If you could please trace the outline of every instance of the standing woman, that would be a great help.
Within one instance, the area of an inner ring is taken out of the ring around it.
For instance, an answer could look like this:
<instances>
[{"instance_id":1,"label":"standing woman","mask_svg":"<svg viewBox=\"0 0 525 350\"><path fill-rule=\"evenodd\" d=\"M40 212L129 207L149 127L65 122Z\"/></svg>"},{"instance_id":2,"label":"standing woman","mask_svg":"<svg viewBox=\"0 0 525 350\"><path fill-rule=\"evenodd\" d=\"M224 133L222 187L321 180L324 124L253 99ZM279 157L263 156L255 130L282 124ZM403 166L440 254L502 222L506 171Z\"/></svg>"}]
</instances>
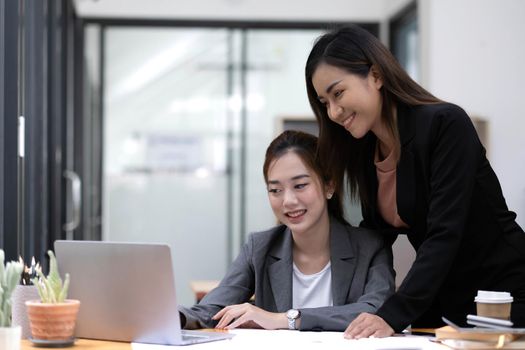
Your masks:
<instances>
[{"instance_id":1,"label":"standing woman","mask_svg":"<svg viewBox=\"0 0 525 350\"><path fill-rule=\"evenodd\" d=\"M182 322L186 328L215 327L219 328L256 327L271 329L328 330L343 331L351 320L363 312L374 312L393 293L394 283L391 256L380 235L371 231L350 226L344 221L340 193L334 190L326 173L316 160L317 137L297 131L285 131L272 142L267 150L263 171L268 191L269 201L275 215L281 224L269 230L252 234L218 287L206 295L200 303L190 308L180 308ZM255 294L253 304L249 299Z\"/></svg>"},{"instance_id":2,"label":"standing woman","mask_svg":"<svg viewBox=\"0 0 525 350\"><path fill-rule=\"evenodd\" d=\"M442 325L441 315L464 325L467 314L475 313L474 297L478 290L510 291L514 297L511 319L516 326L525 326L525 234L515 220L516 215L507 208L498 179L490 165L470 119L460 107L439 100L413 81L379 40L362 28L351 26L334 31L318 38L307 60L305 72L309 101L320 126L319 155L329 173L334 174L334 185L338 191L348 185L351 196L361 202L363 217L362 226L378 230L393 241L398 233L406 234L416 251L416 259L401 286L374 315L365 313L356 318L346 330L346 337L388 336L410 325L420 327L436 327Z\"/></svg>"}]
</instances>

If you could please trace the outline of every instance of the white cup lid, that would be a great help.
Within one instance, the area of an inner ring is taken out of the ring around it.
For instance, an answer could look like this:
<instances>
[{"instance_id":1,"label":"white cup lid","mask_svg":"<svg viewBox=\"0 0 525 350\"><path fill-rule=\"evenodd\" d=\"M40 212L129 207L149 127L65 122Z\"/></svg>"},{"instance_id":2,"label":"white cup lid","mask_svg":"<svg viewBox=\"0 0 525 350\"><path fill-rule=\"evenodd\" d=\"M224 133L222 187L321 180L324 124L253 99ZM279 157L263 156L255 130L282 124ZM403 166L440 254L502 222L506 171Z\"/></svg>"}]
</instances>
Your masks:
<instances>
[{"instance_id":1,"label":"white cup lid","mask_svg":"<svg viewBox=\"0 0 525 350\"><path fill-rule=\"evenodd\" d=\"M475 302L488 303L506 303L513 302L513 298L509 292L503 292L487 291L479 290L476 297L475 298Z\"/></svg>"}]
</instances>

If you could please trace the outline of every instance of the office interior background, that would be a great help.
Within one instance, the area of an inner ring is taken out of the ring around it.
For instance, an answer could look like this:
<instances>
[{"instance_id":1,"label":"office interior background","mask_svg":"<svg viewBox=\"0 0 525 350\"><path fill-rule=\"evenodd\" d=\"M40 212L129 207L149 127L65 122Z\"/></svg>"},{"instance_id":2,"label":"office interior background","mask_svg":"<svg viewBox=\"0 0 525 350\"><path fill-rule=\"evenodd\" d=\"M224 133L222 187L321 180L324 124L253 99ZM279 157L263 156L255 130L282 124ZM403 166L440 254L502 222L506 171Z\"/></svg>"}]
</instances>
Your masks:
<instances>
[{"instance_id":1,"label":"office interior background","mask_svg":"<svg viewBox=\"0 0 525 350\"><path fill-rule=\"evenodd\" d=\"M248 233L268 228L276 223L268 203L262 172L263 154L269 142L284 128L298 128L316 133L316 125L305 94L304 63L315 38L328 28L348 23L361 25L379 37L392 50L413 78L440 98L460 105L473 117L501 183L509 207L518 214L517 221L525 227L525 142L522 135L525 130L525 67L525 2L521 0L328 0L321 2L309 0L189 0L0 0L0 158L0 245L9 259L34 257L46 263L45 253L56 239L79 239L169 243L171 247L179 302L186 305L194 302L189 280L220 280ZM396 242L398 281L404 276L414 253L402 237ZM347 218L358 225L361 213L357 204L347 202Z\"/></svg>"}]
</instances>

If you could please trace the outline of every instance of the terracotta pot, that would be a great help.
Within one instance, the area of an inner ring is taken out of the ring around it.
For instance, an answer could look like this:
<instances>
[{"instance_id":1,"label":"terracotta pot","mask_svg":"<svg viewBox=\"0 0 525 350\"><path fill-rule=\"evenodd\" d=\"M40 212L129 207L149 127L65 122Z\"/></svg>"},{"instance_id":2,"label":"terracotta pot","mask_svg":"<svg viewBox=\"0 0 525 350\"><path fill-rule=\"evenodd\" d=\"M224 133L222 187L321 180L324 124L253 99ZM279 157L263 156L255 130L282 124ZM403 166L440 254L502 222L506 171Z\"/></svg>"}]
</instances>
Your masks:
<instances>
[{"instance_id":1,"label":"terracotta pot","mask_svg":"<svg viewBox=\"0 0 525 350\"><path fill-rule=\"evenodd\" d=\"M26 301L26 305L33 339L46 340L65 340L73 337L76 320L80 304L79 300L67 300L63 303L52 304L42 303L38 300Z\"/></svg>"}]
</instances>

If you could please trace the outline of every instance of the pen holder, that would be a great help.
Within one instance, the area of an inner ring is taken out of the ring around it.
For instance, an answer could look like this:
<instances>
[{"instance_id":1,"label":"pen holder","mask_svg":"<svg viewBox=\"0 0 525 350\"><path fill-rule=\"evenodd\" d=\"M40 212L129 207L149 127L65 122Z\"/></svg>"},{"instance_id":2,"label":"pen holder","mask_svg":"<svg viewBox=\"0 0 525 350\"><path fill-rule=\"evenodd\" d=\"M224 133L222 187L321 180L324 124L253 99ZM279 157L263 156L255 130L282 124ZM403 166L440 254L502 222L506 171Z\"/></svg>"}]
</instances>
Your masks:
<instances>
[{"instance_id":1,"label":"pen holder","mask_svg":"<svg viewBox=\"0 0 525 350\"><path fill-rule=\"evenodd\" d=\"M29 300L40 299L38 292L37 287L33 285L18 285L15 289L12 296L12 322L13 326L21 325L21 331L22 339L26 339L31 336L31 332L27 310L25 302Z\"/></svg>"}]
</instances>

